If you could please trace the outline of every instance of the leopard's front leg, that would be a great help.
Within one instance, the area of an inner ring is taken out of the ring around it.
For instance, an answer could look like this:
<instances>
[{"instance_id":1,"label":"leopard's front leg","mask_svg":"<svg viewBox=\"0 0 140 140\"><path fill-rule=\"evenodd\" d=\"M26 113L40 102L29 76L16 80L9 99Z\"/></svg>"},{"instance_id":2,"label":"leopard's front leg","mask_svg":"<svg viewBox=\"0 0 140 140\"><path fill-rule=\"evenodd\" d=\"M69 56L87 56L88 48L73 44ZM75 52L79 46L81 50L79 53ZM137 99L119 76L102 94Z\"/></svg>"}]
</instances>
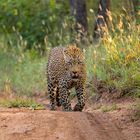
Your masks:
<instances>
[{"instance_id":1,"label":"leopard's front leg","mask_svg":"<svg viewBox=\"0 0 140 140\"><path fill-rule=\"evenodd\" d=\"M59 87L60 97L60 101L62 106L62 110L65 111L72 111L71 105L69 99L69 92L67 86L67 82L64 81L64 80L60 80L62 81L59 81Z\"/></svg>"},{"instance_id":2,"label":"leopard's front leg","mask_svg":"<svg viewBox=\"0 0 140 140\"><path fill-rule=\"evenodd\" d=\"M76 91L78 102L75 106L74 109L74 111L82 111L85 105L85 88L83 84L82 83L78 85L77 85L75 89L76 89Z\"/></svg>"},{"instance_id":3,"label":"leopard's front leg","mask_svg":"<svg viewBox=\"0 0 140 140\"><path fill-rule=\"evenodd\" d=\"M55 94L55 88L54 84L53 84L50 82L48 82L48 93L50 100L50 110L55 110L56 108L55 109L56 104L55 97L56 99Z\"/></svg>"}]
</instances>

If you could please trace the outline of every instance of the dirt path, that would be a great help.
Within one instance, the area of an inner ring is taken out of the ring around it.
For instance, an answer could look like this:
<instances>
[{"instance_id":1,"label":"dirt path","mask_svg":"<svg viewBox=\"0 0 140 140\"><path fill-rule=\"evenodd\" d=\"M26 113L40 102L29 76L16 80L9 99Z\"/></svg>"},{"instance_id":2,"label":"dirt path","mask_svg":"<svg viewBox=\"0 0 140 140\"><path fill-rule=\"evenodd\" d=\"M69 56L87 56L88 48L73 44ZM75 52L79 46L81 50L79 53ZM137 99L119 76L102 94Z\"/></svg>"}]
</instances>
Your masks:
<instances>
[{"instance_id":1,"label":"dirt path","mask_svg":"<svg viewBox=\"0 0 140 140\"><path fill-rule=\"evenodd\" d=\"M108 117L103 115L102 114L98 112L94 113L82 112L63 112L59 111L39 110L15 109L10 109L0 108L0 140L126 140L121 132L121 131L116 125L113 121L108 121Z\"/></svg>"},{"instance_id":2,"label":"dirt path","mask_svg":"<svg viewBox=\"0 0 140 140\"><path fill-rule=\"evenodd\" d=\"M102 112L102 108L98 108L98 103L97 105L86 105L84 112L65 112L59 111L49 111L48 106L49 102L41 98L36 101L46 105L46 110L33 110L22 108L23 109L9 108L0 108L0 140L140 140L140 120L134 120L133 115L134 113L132 109L140 100L136 101L126 99L118 101L115 103L117 107L113 110L108 112ZM104 108L107 104L103 104ZM71 104L74 105L74 102Z\"/></svg>"}]
</instances>

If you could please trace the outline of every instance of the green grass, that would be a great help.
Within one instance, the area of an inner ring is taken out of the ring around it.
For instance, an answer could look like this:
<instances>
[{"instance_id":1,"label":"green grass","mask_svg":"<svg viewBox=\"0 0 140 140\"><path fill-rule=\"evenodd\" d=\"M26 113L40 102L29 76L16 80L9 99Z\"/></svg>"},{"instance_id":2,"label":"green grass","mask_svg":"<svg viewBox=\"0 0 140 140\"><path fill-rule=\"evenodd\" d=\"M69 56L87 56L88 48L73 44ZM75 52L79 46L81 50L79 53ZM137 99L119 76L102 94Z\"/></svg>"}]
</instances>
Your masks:
<instances>
[{"instance_id":1,"label":"green grass","mask_svg":"<svg viewBox=\"0 0 140 140\"><path fill-rule=\"evenodd\" d=\"M44 109L46 108L42 105L36 102L32 99L26 99L19 97L21 98L17 97L13 99L1 99L0 102L0 106L2 107L15 108L19 108L23 107L31 109L36 109L36 110L40 109Z\"/></svg>"},{"instance_id":2,"label":"green grass","mask_svg":"<svg viewBox=\"0 0 140 140\"><path fill-rule=\"evenodd\" d=\"M45 71L47 59L47 57L41 57L33 56L36 54L32 52L21 52L18 50L12 50L8 49L5 51L0 45L0 91L4 91L8 85L11 91L16 93L19 95L24 95L31 96L36 93L40 93L45 92L46 88L46 80Z\"/></svg>"}]
</instances>

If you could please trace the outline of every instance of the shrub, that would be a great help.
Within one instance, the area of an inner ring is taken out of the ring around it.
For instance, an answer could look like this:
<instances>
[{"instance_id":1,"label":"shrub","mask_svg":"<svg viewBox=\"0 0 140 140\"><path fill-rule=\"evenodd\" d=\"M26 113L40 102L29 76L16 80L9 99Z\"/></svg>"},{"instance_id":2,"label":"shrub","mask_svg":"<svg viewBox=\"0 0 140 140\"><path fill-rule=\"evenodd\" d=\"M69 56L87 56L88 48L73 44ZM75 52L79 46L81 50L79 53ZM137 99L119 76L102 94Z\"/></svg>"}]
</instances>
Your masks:
<instances>
[{"instance_id":1,"label":"shrub","mask_svg":"<svg viewBox=\"0 0 140 140\"><path fill-rule=\"evenodd\" d=\"M127 25L129 26L123 26L123 21L120 21L112 28L113 33L106 34L106 36L102 39L100 44L96 45L91 45L89 49L87 50L86 51L87 64L88 72L88 77L89 81L95 80L94 81L96 82L92 82L94 89L95 92L99 92L97 87L95 86L105 86L103 87L98 87L100 88L98 89L106 87L106 92L113 92L110 90L114 90L116 93L118 90L121 95L127 94L133 95L138 98L140 91L140 73L139 69L140 65L140 41L138 37L140 32L140 28L139 26L135 26L135 24L128 22ZM105 85L97 84L97 82L102 83ZM121 25L120 27L120 22L122 22Z\"/></svg>"}]
</instances>

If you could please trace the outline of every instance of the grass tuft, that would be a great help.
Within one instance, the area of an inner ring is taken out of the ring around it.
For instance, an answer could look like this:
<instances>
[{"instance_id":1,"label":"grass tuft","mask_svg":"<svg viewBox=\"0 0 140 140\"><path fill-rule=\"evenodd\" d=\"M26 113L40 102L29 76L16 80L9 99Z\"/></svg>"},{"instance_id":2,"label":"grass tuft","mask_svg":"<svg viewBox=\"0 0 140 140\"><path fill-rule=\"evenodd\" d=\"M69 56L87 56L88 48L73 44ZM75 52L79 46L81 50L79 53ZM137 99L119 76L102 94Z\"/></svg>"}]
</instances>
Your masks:
<instances>
[{"instance_id":1,"label":"grass tuft","mask_svg":"<svg viewBox=\"0 0 140 140\"><path fill-rule=\"evenodd\" d=\"M106 106L102 106L101 108L102 112L108 112L113 111L118 109L118 106L115 104L111 104L113 105Z\"/></svg>"},{"instance_id":2,"label":"grass tuft","mask_svg":"<svg viewBox=\"0 0 140 140\"><path fill-rule=\"evenodd\" d=\"M15 108L19 108L23 107L33 109L37 110L35 109L45 109L45 107L43 105L39 104L32 99L24 99L20 97L17 98L17 97L13 99L1 99L0 102L0 106L2 107Z\"/></svg>"}]
</instances>

